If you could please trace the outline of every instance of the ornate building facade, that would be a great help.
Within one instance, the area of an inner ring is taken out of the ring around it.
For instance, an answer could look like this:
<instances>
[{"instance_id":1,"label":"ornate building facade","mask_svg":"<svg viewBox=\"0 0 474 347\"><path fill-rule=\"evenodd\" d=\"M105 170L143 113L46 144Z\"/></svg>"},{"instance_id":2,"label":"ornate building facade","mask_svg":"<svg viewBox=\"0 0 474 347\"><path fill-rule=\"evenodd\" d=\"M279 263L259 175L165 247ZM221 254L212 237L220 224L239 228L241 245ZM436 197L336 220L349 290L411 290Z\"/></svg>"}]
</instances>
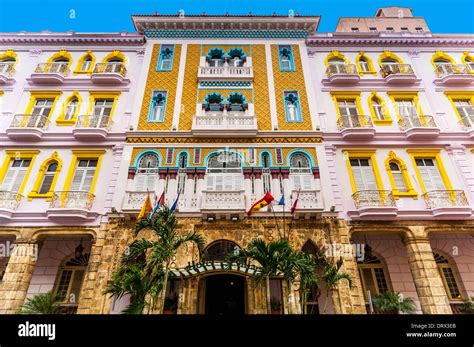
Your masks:
<instances>
[{"instance_id":1,"label":"ornate building facade","mask_svg":"<svg viewBox=\"0 0 474 347\"><path fill-rule=\"evenodd\" d=\"M196 249L186 248L177 254L166 294L169 313L267 313L264 287L253 282L253 267L223 270L220 265L226 254L258 237L268 241L287 236L293 247L310 253L325 248L330 257L345 259L342 270L352 275L352 286L342 281L335 290L311 293L307 313L370 313L369 296L390 290L414 299L419 313L455 313L457 304L474 294L474 218L472 212L474 188L473 35L433 35L422 18L413 17L409 8L382 8L372 19L341 18L334 33L317 33L319 16L141 15L132 16L136 34L87 35L71 33L5 34L0 36L1 168L0 235L6 256L1 257L0 311L14 314L28 296L53 290L72 313L119 313L130 298L115 299L102 294L121 255L132 240L135 221L149 193L154 200L163 194L168 207L176 202L179 231L197 231L205 238L207 254L201 256ZM299 286L275 278L271 280L272 313L302 313L298 304ZM267 192L285 203L247 215L246 211ZM297 199L295 212L289 212Z\"/></svg>"}]
</instances>

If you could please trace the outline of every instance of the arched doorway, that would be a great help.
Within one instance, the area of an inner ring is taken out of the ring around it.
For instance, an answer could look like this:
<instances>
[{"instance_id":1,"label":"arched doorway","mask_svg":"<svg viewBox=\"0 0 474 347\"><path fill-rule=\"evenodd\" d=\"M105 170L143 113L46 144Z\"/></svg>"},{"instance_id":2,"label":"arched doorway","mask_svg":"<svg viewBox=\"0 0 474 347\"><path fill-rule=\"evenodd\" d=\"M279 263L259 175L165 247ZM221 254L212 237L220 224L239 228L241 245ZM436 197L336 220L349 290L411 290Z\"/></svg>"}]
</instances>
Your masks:
<instances>
[{"instance_id":1,"label":"arched doorway","mask_svg":"<svg viewBox=\"0 0 474 347\"><path fill-rule=\"evenodd\" d=\"M246 313L245 305L246 299L245 291L246 286L244 277L232 274L218 274L216 275L211 275L201 279L200 286L203 290L203 294L201 297L204 301L201 306L202 313L212 315L242 315Z\"/></svg>"}]
</instances>

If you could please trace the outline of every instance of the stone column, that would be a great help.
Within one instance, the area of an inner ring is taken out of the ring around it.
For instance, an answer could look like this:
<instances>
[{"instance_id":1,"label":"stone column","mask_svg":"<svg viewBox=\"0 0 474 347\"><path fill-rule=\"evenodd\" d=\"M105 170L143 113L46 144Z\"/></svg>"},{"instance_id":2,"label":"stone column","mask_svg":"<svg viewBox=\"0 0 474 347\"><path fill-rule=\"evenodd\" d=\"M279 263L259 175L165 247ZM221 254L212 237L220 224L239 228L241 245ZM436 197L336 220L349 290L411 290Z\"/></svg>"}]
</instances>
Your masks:
<instances>
[{"instance_id":1,"label":"stone column","mask_svg":"<svg viewBox=\"0 0 474 347\"><path fill-rule=\"evenodd\" d=\"M246 210L250 208L251 202L252 191L251 186L251 170L247 169L244 169L244 185L243 183L244 194L246 198Z\"/></svg>"},{"instance_id":2,"label":"stone column","mask_svg":"<svg viewBox=\"0 0 474 347\"><path fill-rule=\"evenodd\" d=\"M193 170L187 170L187 177L184 192L185 201L185 205L182 206L185 208L194 208L195 206L194 207L195 202L193 202L196 196L194 193L194 181L195 171Z\"/></svg>"},{"instance_id":3,"label":"stone column","mask_svg":"<svg viewBox=\"0 0 474 347\"><path fill-rule=\"evenodd\" d=\"M13 250L8 262L3 279L3 283L0 287L0 314L15 314L20 309L24 303L39 253L39 249L38 245L30 240L25 240L19 239L15 241Z\"/></svg>"},{"instance_id":4,"label":"stone column","mask_svg":"<svg viewBox=\"0 0 474 347\"><path fill-rule=\"evenodd\" d=\"M167 173L169 174L169 178L167 194L164 194L168 196L166 197L165 195L165 200L168 199L168 206L171 207L176 199L177 195L177 170L171 170Z\"/></svg>"},{"instance_id":5,"label":"stone column","mask_svg":"<svg viewBox=\"0 0 474 347\"><path fill-rule=\"evenodd\" d=\"M205 176L205 170L196 170L196 174L198 175L198 179L197 183L196 194L198 208L200 208L201 204L202 196L202 191L206 189L205 180L204 182Z\"/></svg>"},{"instance_id":6,"label":"stone column","mask_svg":"<svg viewBox=\"0 0 474 347\"><path fill-rule=\"evenodd\" d=\"M271 179L272 194L275 199L278 200L281 198L281 193L279 181L278 177L279 175L279 171L277 170L271 170L271 175L272 181Z\"/></svg>"},{"instance_id":7,"label":"stone column","mask_svg":"<svg viewBox=\"0 0 474 347\"><path fill-rule=\"evenodd\" d=\"M262 176L261 170L259 170L254 172L255 178L255 195L257 198L257 200L262 198L264 193L263 192L263 184L261 176Z\"/></svg>"},{"instance_id":8,"label":"stone column","mask_svg":"<svg viewBox=\"0 0 474 347\"><path fill-rule=\"evenodd\" d=\"M403 238L403 241L406 247L408 260L410 268L412 274L422 310L426 314L450 314L452 311L434 258L428 235L423 226L417 226L415 227L410 227L410 232L406 232Z\"/></svg>"}]
</instances>

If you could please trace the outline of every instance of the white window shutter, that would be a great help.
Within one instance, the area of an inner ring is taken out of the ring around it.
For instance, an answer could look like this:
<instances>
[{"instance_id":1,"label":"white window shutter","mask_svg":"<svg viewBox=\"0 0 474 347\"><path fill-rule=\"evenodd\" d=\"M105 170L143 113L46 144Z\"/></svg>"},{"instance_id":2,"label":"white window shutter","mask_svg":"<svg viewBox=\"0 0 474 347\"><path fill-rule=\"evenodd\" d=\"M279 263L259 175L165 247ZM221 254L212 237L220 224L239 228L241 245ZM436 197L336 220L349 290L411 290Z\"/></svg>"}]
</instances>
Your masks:
<instances>
[{"instance_id":1,"label":"white window shutter","mask_svg":"<svg viewBox=\"0 0 474 347\"><path fill-rule=\"evenodd\" d=\"M358 191L365 190L367 189L365 184L364 179L362 172L362 168L360 167L353 166L352 169L353 176L355 183L357 192Z\"/></svg>"},{"instance_id":2,"label":"white window shutter","mask_svg":"<svg viewBox=\"0 0 474 347\"><path fill-rule=\"evenodd\" d=\"M206 182L207 190L214 190L214 176L213 176L209 174L207 175L206 176Z\"/></svg>"},{"instance_id":3,"label":"white window shutter","mask_svg":"<svg viewBox=\"0 0 474 347\"><path fill-rule=\"evenodd\" d=\"M93 169L89 168L85 173L85 178L81 188L80 186L80 190L86 191L90 191L95 172L95 169Z\"/></svg>"},{"instance_id":4,"label":"white window shutter","mask_svg":"<svg viewBox=\"0 0 474 347\"><path fill-rule=\"evenodd\" d=\"M73 179L71 185L70 190L74 191L79 190L81 190L82 183L85 172L85 170L83 169L76 168Z\"/></svg>"},{"instance_id":5,"label":"white window shutter","mask_svg":"<svg viewBox=\"0 0 474 347\"><path fill-rule=\"evenodd\" d=\"M142 174L136 174L134 180L135 191L140 191L138 192L145 191L145 187L146 175Z\"/></svg>"},{"instance_id":6,"label":"white window shutter","mask_svg":"<svg viewBox=\"0 0 474 347\"><path fill-rule=\"evenodd\" d=\"M436 164L435 166L433 166L427 167L432 184L435 190L445 190L446 188L442 179L442 177Z\"/></svg>"},{"instance_id":7,"label":"white window shutter","mask_svg":"<svg viewBox=\"0 0 474 347\"><path fill-rule=\"evenodd\" d=\"M2 183L1 190L6 191L11 191L12 185L13 180L14 182L14 178L16 175L16 171L11 168L7 171Z\"/></svg>"},{"instance_id":8,"label":"white window shutter","mask_svg":"<svg viewBox=\"0 0 474 347\"><path fill-rule=\"evenodd\" d=\"M27 168L18 168L16 174L16 178L15 176L12 182L12 186L11 191L16 192L18 192L24 179L26 174Z\"/></svg>"},{"instance_id":9,"label":"white window shutter","mask_svg":"<svg viewBox=\"0 0 474 347\"><path fill-rule=\"evenodd\" d=\"M215 190L219 190L217 191L223 190L224 183L223 176L219 176L221 175L215 177Z\"/></svg>"},{"instance_id":10,"label":"white window shutter","mask_svg":"<svg viewBox=\"0 0 474 347\"><path fill-rule=\"evenodd\" d=\"M431 178L428 167L424 166L418 166L418 168L419 172L424 184L425 188L426 191L430 191L434 190L434 186L432 181Z\"/></svg>"},{"instance_id":11,"label":"white window shutter","mask_svg":"<svg viewBox=\"0 0 474 347\"><path fill-rule=\"evenodd\" d=\"M303 178L303 190L309 190L313 189L313 176L311 175L304 175Z\"/></svg>"},{"instance_id":12,"label":"white window shutter","mask_svg":"<svg viewBox=\"0 0 474 347\"><path fill-rule=\"evenodd\" d=\"M401 172L392 172L392 174L394 181L396 189L401 192L406 192L407 190L407 189L403 175Z\"/></svg>"},{"instance_id":13,"label":"white window shutter","mask_svg":"<svg viewBox=\"0 0 474 347\"><path fill-rule=\"evenodd\" d=\"M302 189L301 176L299 175L293 175L292 178L293 188L294 190L298 190Z\"/></svg>"},{"instance_id":14,"label":"white window shutter","mask_svg":"<svg viewBox=\"0 0 474 347\"><path fill-rule=\"evenodd\" d=\"M146 184L145 186L147 190L151 192L155 191L156 177L158 177L154 174L150 174L152 175L146 175Z\"/></svg>"},{"instance_id":15,"label":"white window shutter","mask_svg":"<svg viewBox=\"0 0 474 347\"><path fill-rule=\"evenodd\" d=\"M378 190L373 169L371 166L363 166L362 169L364 179L364 183L367 190Z\"/></svg>"}]
</instances>

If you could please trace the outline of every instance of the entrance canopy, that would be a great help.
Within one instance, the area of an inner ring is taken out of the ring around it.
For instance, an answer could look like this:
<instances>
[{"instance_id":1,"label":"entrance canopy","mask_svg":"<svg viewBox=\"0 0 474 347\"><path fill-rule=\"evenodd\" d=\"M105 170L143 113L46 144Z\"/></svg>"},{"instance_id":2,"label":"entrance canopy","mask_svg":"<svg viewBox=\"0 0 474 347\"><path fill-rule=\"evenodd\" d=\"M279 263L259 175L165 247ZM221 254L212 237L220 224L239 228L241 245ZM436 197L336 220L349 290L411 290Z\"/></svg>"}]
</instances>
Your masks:
<instances>
[{"instance_id":1,"label":"entrance canopy","mask_svg":"<svg viewBox=\"0 0 474 347\"><path fill-rule=\"evenodd\" d=\"M239 273L242 275L253 276L257 274L260 270L258 266L247 264L240 264L234 263L230 264L226 262L220 261L205 261L197 263L193 262L188 264L185 268L175 268L170 271L170 277L175 278L185 278L199 275L214 272L220 272Z\"/></svg>"}]
</instances>

